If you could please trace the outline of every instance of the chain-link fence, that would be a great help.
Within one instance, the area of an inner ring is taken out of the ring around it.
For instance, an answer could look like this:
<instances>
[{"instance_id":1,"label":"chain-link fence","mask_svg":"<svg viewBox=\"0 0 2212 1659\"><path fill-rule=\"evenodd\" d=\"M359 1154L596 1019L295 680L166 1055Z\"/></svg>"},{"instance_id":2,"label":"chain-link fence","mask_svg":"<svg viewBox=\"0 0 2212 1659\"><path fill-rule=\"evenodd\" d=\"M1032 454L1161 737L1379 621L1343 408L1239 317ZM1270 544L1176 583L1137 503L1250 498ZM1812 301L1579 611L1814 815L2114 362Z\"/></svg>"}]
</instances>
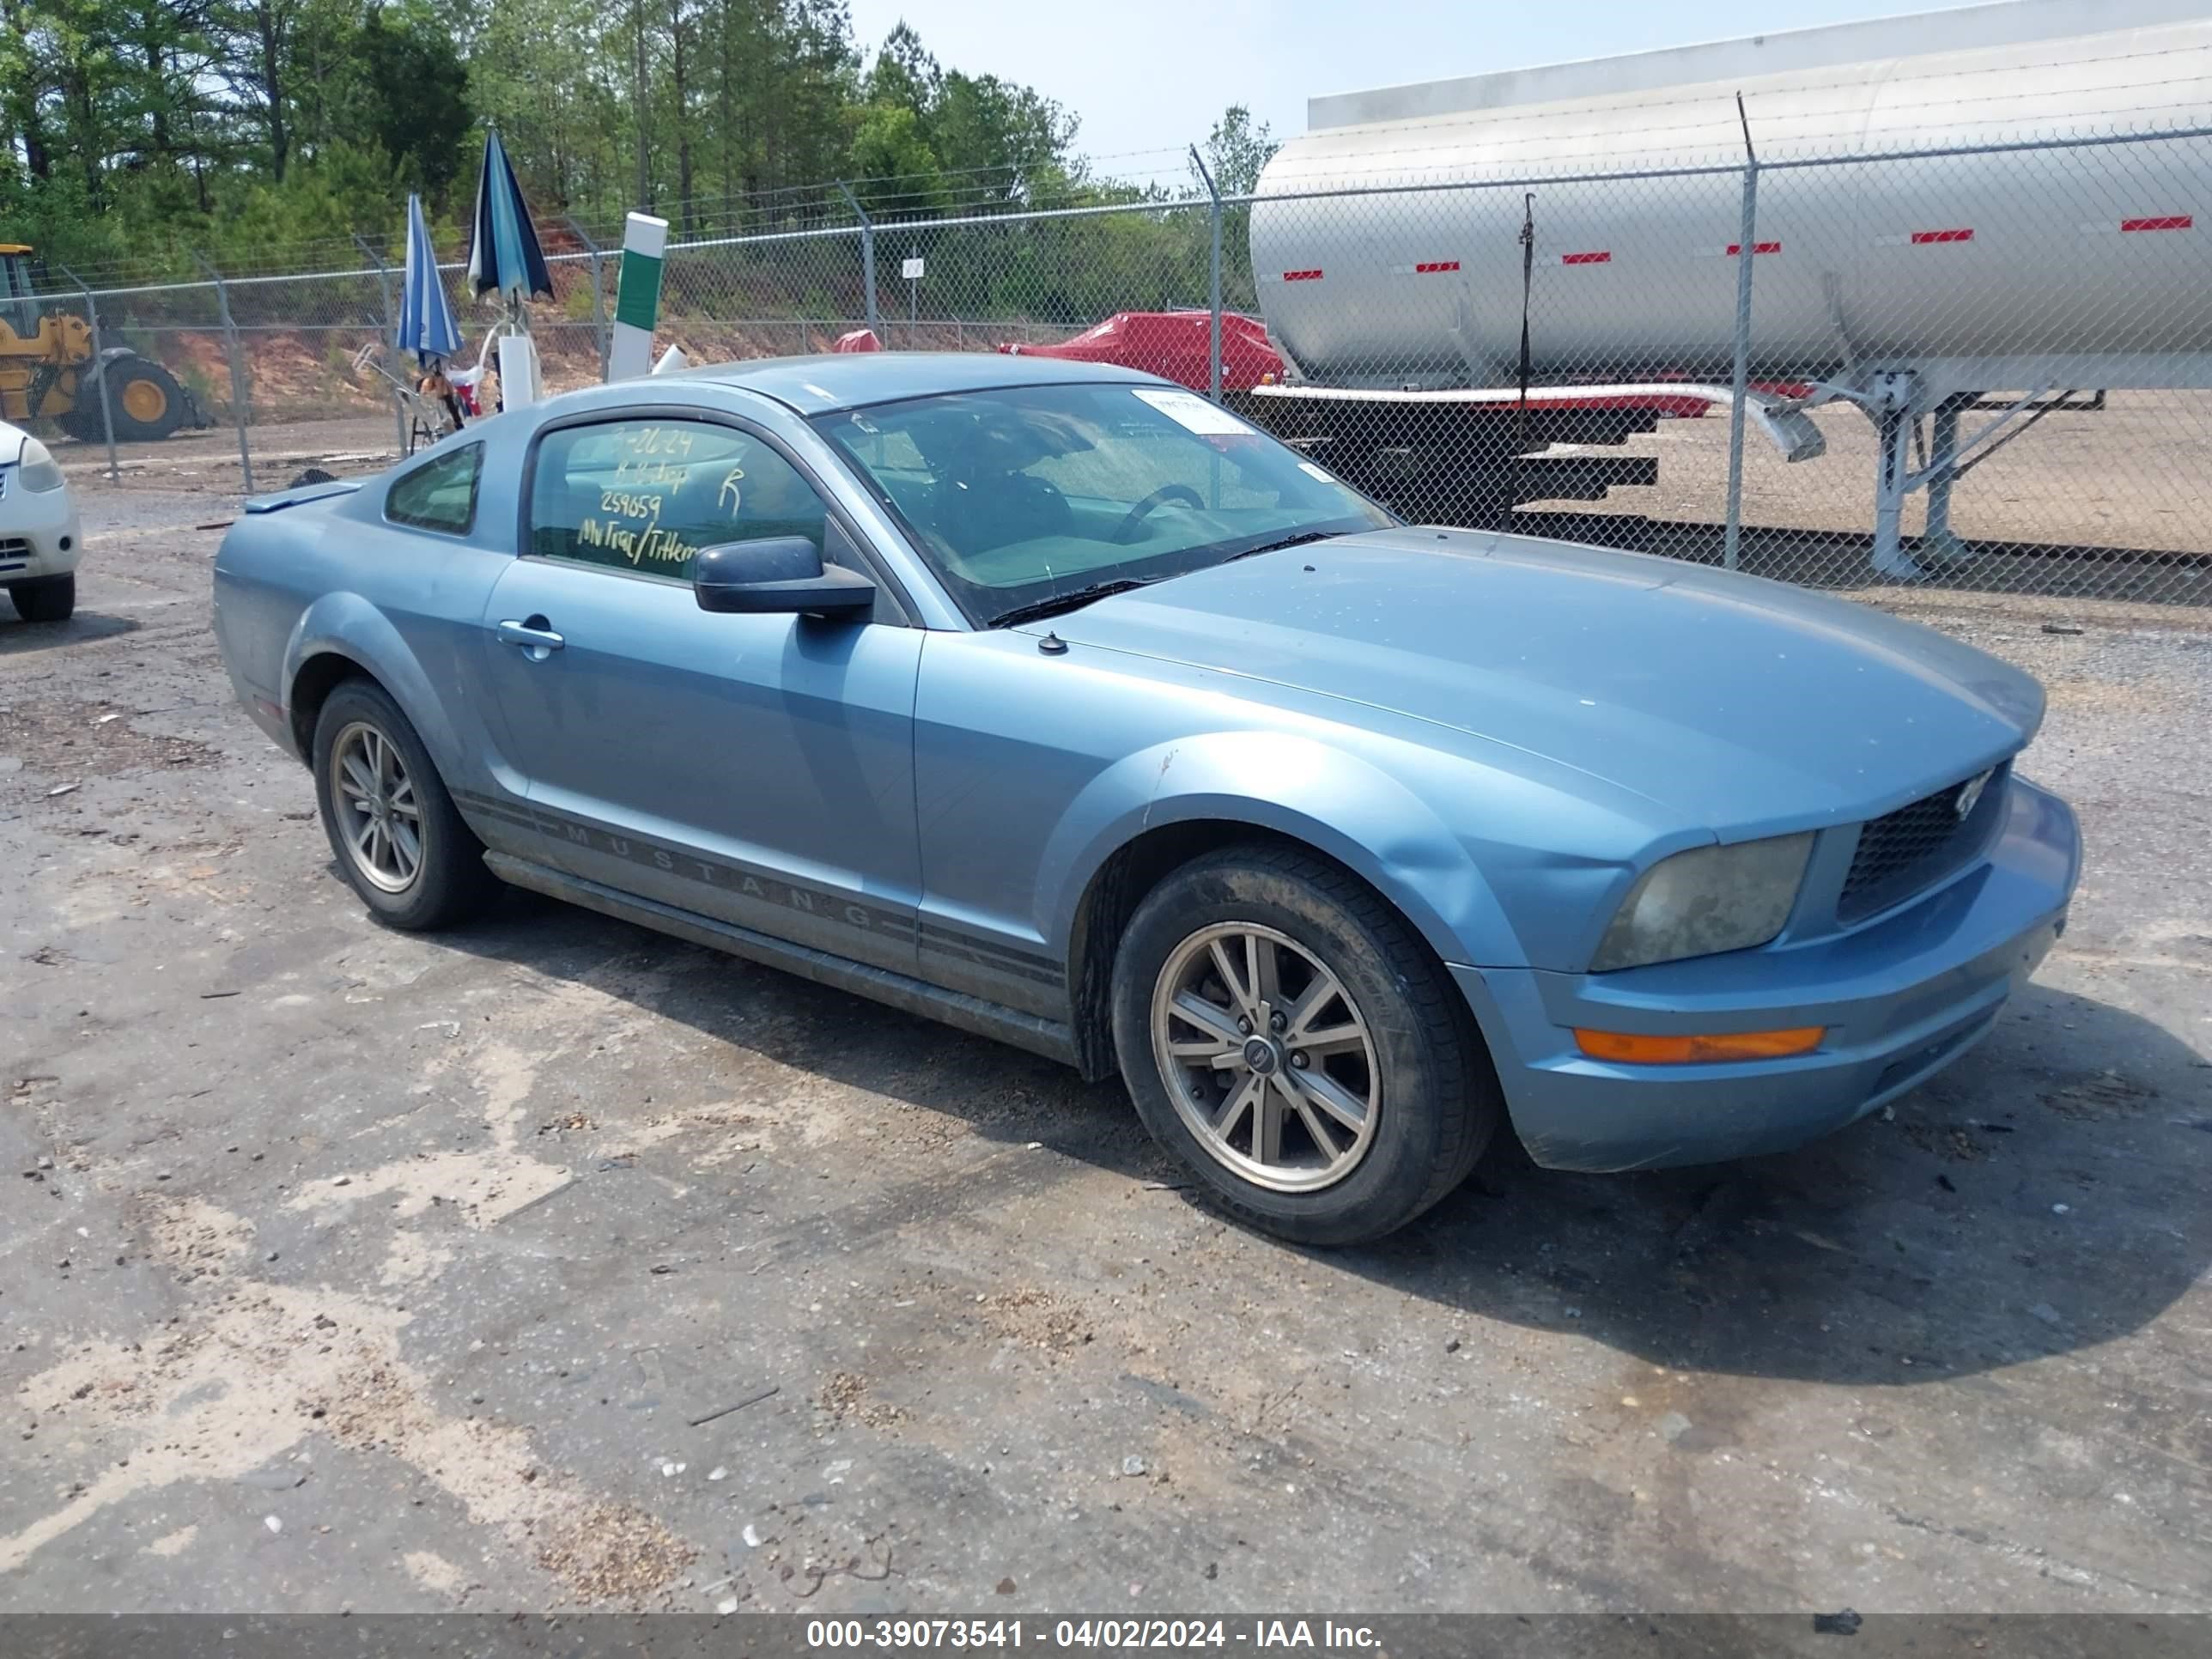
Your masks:
<instances>
[{"instance_id":1,"label":"chain-link fence","mask_svg":"<svg viewBox=\"0 0 2212 1659\"><path fill-rule=\"evenodd\" d=\"M1264 192L884 222L848 206L796 229L673 243L665 261L659 337L698 362L847 349L1049 351L1133 364L1224 400L1407 516L1605 543L1848 591L1893 586L2203 606L2212 592L2212 131L2191 130L1898 151L1513 177L1269 175ZM47 295L96 319L101 345L159 363L210 428L160 438L106 374L118 477L162 481L198 470L213 487L280 488L301 468L381 465L407 441L386 381L364 365L389 353L398 259L365 242L359 270ZM618 261L573 224L544 228L556 295L530 308L549 386L562 391L601 377ZM80 412L64 423L86 442L73 463L108 471L105 428ZM478 331L455 264L447 274L465 333Z\"/></svg>"}]
</instances>

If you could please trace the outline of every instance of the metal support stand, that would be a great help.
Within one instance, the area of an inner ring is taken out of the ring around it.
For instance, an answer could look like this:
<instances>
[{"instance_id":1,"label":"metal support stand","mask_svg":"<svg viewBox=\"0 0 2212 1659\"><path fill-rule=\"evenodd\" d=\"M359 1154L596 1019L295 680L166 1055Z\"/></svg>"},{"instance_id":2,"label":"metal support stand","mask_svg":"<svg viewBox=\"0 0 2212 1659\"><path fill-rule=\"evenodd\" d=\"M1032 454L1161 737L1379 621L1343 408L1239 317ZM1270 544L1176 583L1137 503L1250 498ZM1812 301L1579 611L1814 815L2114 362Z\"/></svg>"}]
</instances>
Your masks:
<instances>
[{"instance_id":1,"label":"metal support stand","mask_svg":"<svg viewBox=\"0 0 2212 1659\"><path fill-rule=\"evenodd\" d=\"M1964 557L1966 549L1950 527L1951 494L1958 474L1958 438L1960 411L1965 400L1949 397L1938 404L1931 416L1931 440L1929 456L1925 529L1916 550L1920 558L1948 561Z\"/></svg>"},{"instance_id":2,"label":"metal support stand","mask_svg":"<svg viewBox=\"0 0 2212 1659\"><path fill-rule=\"evenodd\" d=\"M382 258L365 239L356 233L353 239L376 270L379 277L383 308L382 339L387 343L396 338L393 298L389 271ZM396 441L403 457L412 453L405 413L395 390L393 403Z\"/></svg>"},{"instance_id":3,"label":"metal support stand","mask_svg":"<svg viewBox=\"0 0 2212 1659\"><path fill-rule=\"evenodd\" d=\"M2081 406L2068 402L2068 393L2045 402L2054 387L2048 382L2028 389L2021 397L2000 406L1982 404L1979 393L1953 392L1929 402L1919 375L1909 371L1876 371L1848 384L1823 384L1790 409L1796 413L1836 401L1858 407L1875 426L1878 443L1875 518L1871 562L1876 573L1902 580L1925 580L1927 562L1955 560L1967 552L1949 526L1950 496L1956 481L2044 416L2057 410ZM1926 532L1909 556L1903 547L1902 510L1905 496L1923 487L1929 493ZM1933 416L1933 439L1926 465L1916 471L1911 464L1917 422L1923 413ZM1996 417L1961 441L1957 416L1967 407L2000 407Z\"/></svg>"},{"instance_id":4,"label":"metal support stand","mask_svg":"<svg viewBox=\"0 0 2212 1659\"><path fill-rule=\"evenodd\" d=\"M603 251L575 218L565 217L563 222L584 246L589 258L591 271L593 325L603 383L606 380L610 362L611 337L602 278Z\"/></svg>"},{"instance_id":5,"label":"metal support stand","mask_svg":"<svg viewBox=\"0 0 2212 1659\"><path fill-rule=\"evenodd\" d=\"M1911 408L1916 377L1908 373L1888 373L1875 376L1875 391L1865 407L1878 432L1876 508L1872 564L1877 573L1901 580L1921 580L1925 574L1901 549L1901 529L1903 501L1911 486L1911 449L1913 425Z\"/></svg>"},{"instance_id":6,"label":"metal support stand","mask_svg":"<svg viewBox=\"0 0 2212 1659\"><path fill-rule=\"evenodd\" d=\"M255 493L247 430L250 414L248 404L248 383L243 365L239 333L228 301L227 289L218 270L195 252L191 256L196 264L206 273L216 293L232 385L234 416L238 437L243 492L248 496Z\"/></svg>"},{"instance_id":7,"label":"metal support stand","mask_svg":"<svg viewBox=\"0 0 2212 1659\"><path fill-rule=\"evenodd\" d=\"M90 339L94 383L99 394L107 459L107 474L110 483L120 482L111 403L106 381L100 325L92 290L66 265L58 267L64 276L77 287L85 301ZM80 389L83 386L84 374L80 370L77 383Z\"/></svg>"},{"instance_id":8,"label":"metal support stand","mask_svg":"<svg viewBox=\"0 0 2212 1659\"><path fill-rule=\"evenodd\" d=\"M878 305L874 231L872 222L848 186L841 180L836 186L859 222L862 258L866 325L880 346L887 344L882 336Z\"/></svg>"}]
</instances>

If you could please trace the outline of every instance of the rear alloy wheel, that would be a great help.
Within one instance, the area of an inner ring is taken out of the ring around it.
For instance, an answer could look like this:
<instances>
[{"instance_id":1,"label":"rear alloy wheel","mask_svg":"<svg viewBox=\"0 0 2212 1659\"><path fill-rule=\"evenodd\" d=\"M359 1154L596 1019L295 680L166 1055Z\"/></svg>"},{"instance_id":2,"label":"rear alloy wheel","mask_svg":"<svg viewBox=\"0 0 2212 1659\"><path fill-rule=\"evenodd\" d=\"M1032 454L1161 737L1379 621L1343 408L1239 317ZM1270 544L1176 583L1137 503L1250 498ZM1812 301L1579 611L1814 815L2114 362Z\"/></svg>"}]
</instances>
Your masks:
<instances>
[{"instance_id":1,"label":"rear alloy wheel","mask_svg":"<svg viewBox=\"0 0 2212 1659\"><path fill-rule=\"evenodd\" d=\"M452 924L478 910L500 885L483 862L483 847L459 814L416 732L386 693L366 679L347 680L330 694L319 715L313 748L319 806L333 854L349 883L379 918L403 930L428 930Z\"/></svg>"},{"instance_id":2,"label":"rear alloy wheel","mask_svg":"<svg viewBox=\"0 0 2212 1659\"><path fill-rule=\"evenodd\" d=\"M6 590L21 618L27 623L58 623L69 620L73 614L76 599L76 576L70 574L21 580L9 584Z\"/></svg>"},{"instance_id":3,"label":"rear alloy wheel","mask_svg":"<svg viewBox=\"0 0 2212 1659\"><path fill-rule=\"evenodd\" d=\"M1114 981L1115 1035L1124 1077L1151 1133L1186 1163L1212 1200L1243 1220L1297 1243L1335 1246L1378 1237L1418 1216L1462 1182L1489 1139L1501 1110L1493 1073L1459 995L1423 943L1382 897L1340 866L1296 848L1256 845L1211 854L1170 875L1137 908L1118 950Z\"/></svg>"},{"instance_id":4,"label":"rear alloy wheel","mask_svg":"<svg viewBox=\"0 0 2212 1659\"><path fill-rule=\"evenodd\" d=\"M333 740L331 781L338 809L337 835L357 876L386 893L403 893L420 875L423 848L421 799L395 744L369 721L354 721L340 730Z\"/></svg>"}]
</instances>

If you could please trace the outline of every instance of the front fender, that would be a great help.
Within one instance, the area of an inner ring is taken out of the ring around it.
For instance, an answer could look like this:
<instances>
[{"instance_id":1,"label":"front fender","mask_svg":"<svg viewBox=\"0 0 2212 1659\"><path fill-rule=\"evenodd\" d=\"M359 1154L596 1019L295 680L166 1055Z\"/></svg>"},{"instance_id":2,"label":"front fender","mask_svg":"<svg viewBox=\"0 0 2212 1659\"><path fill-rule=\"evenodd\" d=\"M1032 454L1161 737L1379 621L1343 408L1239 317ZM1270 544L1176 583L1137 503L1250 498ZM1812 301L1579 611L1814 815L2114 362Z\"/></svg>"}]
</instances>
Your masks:
<instances>
[{"instance_id":1,"label":"front fender","mask_svg":"<svg viewBox=\"0 0 2212 1659\"><path fill-rule=\"evenodd\" d=\"M314 657L328 653L349 659L385 687L416 729L443 776L451 779L468 774L464 748L419 659L392 623L374 605L356 592L340 591L320 595L300 614L286 646L282 684L287 723L294 721L293 695L302 667Z\"/></svg>"},{"instance_id":2,"label":"front fender","mask_svg":"<svg viewBox=\"0 0 2212 1659\"><path fill-rule=\"evenodd\" d=\"M1052 834L1039 867L1035 914L1051 918L1051 939L1064 951L1072 939L1082 897L1110 855L1149 830L1176 823L1227 821L1277 832L1313 846L1352 870L1382 892L1447 963L1519 962L1523 958L1512 928L1467 848L1429 805L1398 779L1370 761L1309 737L1243 731L1176 738L1136 752L1098 775L1072 804Z\"/></svg>"}]
</instances>

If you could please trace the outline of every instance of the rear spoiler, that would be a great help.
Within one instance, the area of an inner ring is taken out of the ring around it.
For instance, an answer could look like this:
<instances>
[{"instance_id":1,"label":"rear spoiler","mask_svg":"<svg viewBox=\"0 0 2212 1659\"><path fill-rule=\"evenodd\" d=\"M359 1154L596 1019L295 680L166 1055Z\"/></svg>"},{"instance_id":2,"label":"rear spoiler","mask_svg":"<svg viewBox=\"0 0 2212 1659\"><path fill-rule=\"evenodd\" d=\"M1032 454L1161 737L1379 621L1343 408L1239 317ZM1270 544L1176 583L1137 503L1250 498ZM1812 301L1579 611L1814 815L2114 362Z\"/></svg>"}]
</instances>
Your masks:
<instances>
[{"instance_id":1,"label":"rear spoiler","mask_svg":"<svg viewBox=\"0 0 2212 1659\"><path fill-rule=\"evenodd\" d=\"M253 498L245 502L244 510L247 514L262 514L272 513L291 507L352 493L362 487L360 480L328 480Z\"/></svg>"}]
</instances>

